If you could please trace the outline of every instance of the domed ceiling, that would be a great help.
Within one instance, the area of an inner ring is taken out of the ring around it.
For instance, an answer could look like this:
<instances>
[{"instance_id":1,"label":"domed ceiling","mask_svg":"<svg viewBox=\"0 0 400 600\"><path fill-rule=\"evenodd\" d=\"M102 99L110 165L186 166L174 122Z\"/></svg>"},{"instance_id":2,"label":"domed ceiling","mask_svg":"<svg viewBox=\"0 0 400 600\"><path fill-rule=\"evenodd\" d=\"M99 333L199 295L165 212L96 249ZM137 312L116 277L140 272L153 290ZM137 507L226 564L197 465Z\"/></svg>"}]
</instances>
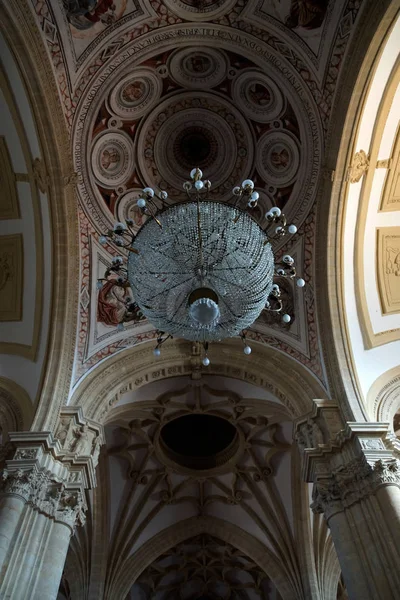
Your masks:
<instances>
[{"instance_id":1,"label":"domed ceiling","mask_svg":"<svg viewBox=\"0 0 400 600\"><path fill-rule=\"evenodd\" d=\"M72 388L100 361L121 350L153 338L156 333L137 308L131 289L120 285L107 269L119 248L99 245L99 238L115 221L131 217L139 228L144 218L136 208L137 193L145 186L164 188L176 202L183 197L182 184L193 166L199 166L213 185L212 197L229 202L232 188L248 176L254 180L261 200L253 215L262 222L266 210L275 202L298 228L300 234L276 251L293 255L308 286L302 293L286 281L282 282L282 291L295 319L285 325L272 315L261 315L247 337L274 346L304 364L326 387L315 319L313 256L316 208L326 133L340 69L362 2L315 0L305 3L287 0L281 2L218 0L197 2L189 0L142 1L136 0L64 0L56 2L34 0L32 4L50 53L71 138L78 198L81 256L79 325ZM96 288L98 277L105 280L101 291Z\"/></svg>"}]
</instances>

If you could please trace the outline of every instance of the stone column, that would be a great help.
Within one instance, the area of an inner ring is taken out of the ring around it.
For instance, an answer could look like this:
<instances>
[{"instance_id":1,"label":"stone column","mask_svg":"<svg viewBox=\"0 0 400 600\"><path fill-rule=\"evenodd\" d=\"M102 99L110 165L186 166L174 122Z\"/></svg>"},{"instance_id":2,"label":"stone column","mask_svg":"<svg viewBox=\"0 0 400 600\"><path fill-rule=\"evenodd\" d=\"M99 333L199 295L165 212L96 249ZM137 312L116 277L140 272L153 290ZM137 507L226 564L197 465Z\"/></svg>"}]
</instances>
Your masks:
<instances>
[{"instance_id":1,"label":"stone column","mask_svg":"<svg viewBox=\"0 0 400 600\"><path fill-rule=\"evenodd\" d=\"M105 441L102 426L83 418L81 410L75 408L63 409L55 436L48 432L9 433L12 446L12 458L6 461L6 467L3 472L0 493L0 598L18 600L54 600L57 595L71 536L77 526L84 524L86 511L85 490L96 486L95 468L97 464L101 444Z\"/></svg>"},{"instance_id":2,"label":"stone column","mask_svg":"<svg viewBox=\"0 0 400 600\"><path fill-rule=\"evenodd\" d=\"M399 596L400 578L400 443L390 431L389 424L377 423L342 423L337 407L331 402L317 401L313 413L295 423L295 434L302 456L303 479L314 484L312 510L323 514L331 531L346 586L351 600L396 600Z\"/></svg>"}]
</instances>

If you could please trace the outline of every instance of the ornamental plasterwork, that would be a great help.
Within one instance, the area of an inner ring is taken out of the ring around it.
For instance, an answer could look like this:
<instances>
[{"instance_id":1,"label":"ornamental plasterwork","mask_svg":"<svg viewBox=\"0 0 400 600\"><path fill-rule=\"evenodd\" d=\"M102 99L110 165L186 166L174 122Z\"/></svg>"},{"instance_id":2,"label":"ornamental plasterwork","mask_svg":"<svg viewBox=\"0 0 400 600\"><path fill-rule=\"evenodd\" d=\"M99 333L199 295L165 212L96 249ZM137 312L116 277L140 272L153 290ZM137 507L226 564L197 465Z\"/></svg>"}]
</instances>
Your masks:
<instances>
[{"instance_id":1,"label":"ornamental plasterwork","mask_svg":"<svg viewBox=\"0 0 400 600\"><path fill-rule=\"evenodd\" d=\"M362 177L367 171L369 167L369 158L365 152L362 149L355 153L348 171L348 179L350 183L356 183L360 181Z\"/></svg>"}]
</instances>

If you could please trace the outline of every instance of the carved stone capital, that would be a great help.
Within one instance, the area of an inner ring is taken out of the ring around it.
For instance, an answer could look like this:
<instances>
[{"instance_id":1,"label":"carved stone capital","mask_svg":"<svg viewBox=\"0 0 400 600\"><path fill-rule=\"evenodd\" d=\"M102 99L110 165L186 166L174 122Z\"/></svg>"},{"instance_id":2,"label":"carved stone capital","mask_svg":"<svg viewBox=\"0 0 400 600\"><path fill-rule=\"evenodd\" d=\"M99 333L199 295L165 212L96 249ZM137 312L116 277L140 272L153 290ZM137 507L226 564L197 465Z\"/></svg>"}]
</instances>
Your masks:
<instances>
[{"instance_id":1,"label":"carved stone capital","mask_svg":"<svg viewBox=\"0 0 400 600\"><path fill-rule=\"evenodd\" d=\"M324 513L327 520L336 513L344 510L353 504L376 492L381 485L394 484L400 486L400 460L394 459L383 461L378 459L372 467L366 460L364 456L360 456L334 472L328 477L318 478L314 485L313 494L312 510L317 513Z\"/></svg>"}]
</instances>

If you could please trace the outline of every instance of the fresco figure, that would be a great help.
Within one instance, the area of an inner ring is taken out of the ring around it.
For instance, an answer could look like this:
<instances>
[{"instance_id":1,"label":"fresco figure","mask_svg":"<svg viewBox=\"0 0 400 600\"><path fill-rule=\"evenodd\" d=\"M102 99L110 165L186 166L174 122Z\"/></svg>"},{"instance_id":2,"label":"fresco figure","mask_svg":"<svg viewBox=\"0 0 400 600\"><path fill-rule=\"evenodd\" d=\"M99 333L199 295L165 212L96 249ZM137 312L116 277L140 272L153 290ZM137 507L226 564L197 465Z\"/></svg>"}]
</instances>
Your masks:
<instances>
[{"instance_id":1,"label":"fresco figure","mask_svg":"<svg viewBox=\"0 0 400 600\"><path fill-rule=\"evenodd\" d=\"M321 26L325 16L328 4L328 0L291 0L290 11L285 23L286 26L292 29L299 27L306 29L316 29Z\"/></svg>"},{"instance_id":2,"label":"fresco figure","mask_svg":"<svg viewBox=\"0 0 400 600\"><path fill-rule=\"evenodd\" d=\"M117 20L115 0L63 0L64 6L68 20L72 26L79 30L83 30L90 29L95 24L100 22L106 25L111 24Z\"/></svg>"},{"instance_id":3,"label":"fresco figure","mask_svg":"<svg viewBox=\"0 0 400 600\"><path fill-rule=\"evenodd\" d=\"M109 326L117 326L122 323L133 321L137 322L144 319L144 318L139 308L132 298L132 293L128 282L122 282L113 274L106 272L105 278L107 279L99 291L97 309L97 321Z\"/></svg>"}]
</instances>

